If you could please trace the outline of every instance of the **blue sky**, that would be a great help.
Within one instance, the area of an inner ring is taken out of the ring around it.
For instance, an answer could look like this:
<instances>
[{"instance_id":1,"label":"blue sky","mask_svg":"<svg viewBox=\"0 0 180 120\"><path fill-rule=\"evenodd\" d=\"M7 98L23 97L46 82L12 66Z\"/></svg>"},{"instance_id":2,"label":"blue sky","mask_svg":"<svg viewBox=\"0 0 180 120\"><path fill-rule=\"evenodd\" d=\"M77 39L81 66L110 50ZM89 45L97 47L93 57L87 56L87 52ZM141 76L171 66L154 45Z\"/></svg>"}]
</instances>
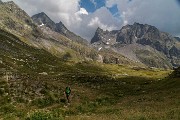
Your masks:
<instances>
[{"instance_id":1,"label":"blue sky","mask_svg":"<svg viewBox=\"0 0 180 120\"><path fill-rule=\"evenodd\" d=\"M88 13L92 13L96 11L96 10L102 8L100 7L105 7L110 11L113 16L119 18L120 14L117 7L117 4L116 4L111 7L106 7L106 0L81 0L80 3L80 7L85 8L86 9Z\"/></svg>"},{"instance_id":2,"label":"blue sky","mask_svg":"<svg viewBox=\"0 0 180 120\"><path fill-rule=\"evenodd\" d=\"M105 2L107 1L104 0L81 0L80 3L80 7L86 8L87 11L91 13L95 12L96 10L100 8L105 6Z\"/></svg>"},{"instance_id":3,"label":"blue sky","mask_svg":"<svg viewBox=\"0 0 180 120\"><path fill-rule=\"evenodd\" d=\"M122 26L136 22L143 24L147 24L152 25L156 27L160 30L169 33L174 36L180 36L180 0L12 0L17 4L31 16L40 12L44 12L56 23L62 21L68 29L86 39L89 40L93 37L95 32L98 27L102 28L104 30L118 30L122 28ZM9 0L1 0L4 1L11 1Z\"/></svg>"}]
</instances>

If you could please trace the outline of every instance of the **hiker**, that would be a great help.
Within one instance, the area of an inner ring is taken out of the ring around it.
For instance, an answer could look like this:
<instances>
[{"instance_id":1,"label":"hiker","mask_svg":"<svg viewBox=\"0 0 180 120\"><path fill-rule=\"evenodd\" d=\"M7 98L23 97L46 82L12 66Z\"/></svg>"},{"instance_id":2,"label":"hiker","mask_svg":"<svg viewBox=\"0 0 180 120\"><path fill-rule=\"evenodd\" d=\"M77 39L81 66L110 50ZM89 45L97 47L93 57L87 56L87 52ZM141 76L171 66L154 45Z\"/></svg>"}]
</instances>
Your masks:
<instances>
[{"instance_id":1,"label":"hiker","mask_svg":"<svg viewBox=\"0 0 180 120\"><path fill-rule=\"evenodd\" d=\"M69 104L70 102L69 97L71 93L71 90L69 86L67 86L65 90L66 98L68 102Z\"/></svg>"}]
</instances>

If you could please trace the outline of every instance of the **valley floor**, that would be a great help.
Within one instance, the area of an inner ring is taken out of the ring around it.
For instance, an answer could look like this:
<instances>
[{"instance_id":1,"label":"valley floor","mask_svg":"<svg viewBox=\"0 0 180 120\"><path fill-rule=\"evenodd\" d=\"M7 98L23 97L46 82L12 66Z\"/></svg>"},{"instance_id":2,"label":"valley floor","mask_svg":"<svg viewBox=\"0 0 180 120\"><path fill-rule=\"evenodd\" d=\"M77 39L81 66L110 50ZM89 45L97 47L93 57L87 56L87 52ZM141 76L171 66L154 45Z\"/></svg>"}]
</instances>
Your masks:
<instances>
[{"instance_id":1,"label":"valley floor","mask_svg":"<svg viewBox=\"0 0 180 120\"><path fill-rule=\"evenodd\" d=\"M5 75L1 73L0 90L0 118L7 120L57 120L96 120L149 120L176 120L180 119L180 83L179 78L172 78L166 77L172 72L156 69L135 67L131 67L120 65L107 65L103 64L99 67L97 67L98 63L79 63L81 64L72 65L75 70L68 72L55 73L51 74L24 74L16 73L17 75L13 78L7 80ZM71 103L67 104L64 94L65 87L69 85L72 90L71 99Z\"/></svg>"}]
</instances>

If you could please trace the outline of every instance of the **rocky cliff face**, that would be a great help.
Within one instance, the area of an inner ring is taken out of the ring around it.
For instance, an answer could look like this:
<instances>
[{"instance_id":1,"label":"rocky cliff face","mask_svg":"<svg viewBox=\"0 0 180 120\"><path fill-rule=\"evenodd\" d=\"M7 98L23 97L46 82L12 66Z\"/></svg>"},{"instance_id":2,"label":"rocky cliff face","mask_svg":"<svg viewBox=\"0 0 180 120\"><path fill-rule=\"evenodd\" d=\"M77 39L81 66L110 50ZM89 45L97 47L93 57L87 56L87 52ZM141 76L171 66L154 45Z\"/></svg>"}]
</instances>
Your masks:
<instances>
[{"instance_id":1,"label":"rocky cliff face","mask_svg":"<svg viewBox=\"0 0 180 120\"><path fill-rule=\"evenodd\" d=\"M45 26L56 32L57 32L65 36L70 39L82 44L86 45L88 44L87 40L84 39L79 36L68 30L62 22L56 23L51 20L44 12L42 12L38 14L32 16L33 21L39 26Z\"/></svg>"},{"instance_id":2,"label":"rocky cliff face","mask_svg":"<svg viewBox=\"0 0 180 120\"><path fill-rule=\"evenodd\" d=\"M43 12L40 13L32 16L33 21L39 25L42 26L46 25L44 26L51 28L53 30L57 29L56 28L56 24Z\"/></svg>"},{"instance_id":3,"label":"rocky cliff face","mask_svg":"<svg viewBox=\"0 0 180 120\"><path fill-rule=\"evenodd\" d=\"M65 27L60 27L64 24L60 24L56 25L45 13L41 13L38 15L40 19L34 19L38 24L36 25L34 21L29 17L27 13L20 8L13 2L3 2L0 6L0 30L8 32L18 37L18 39L22 41L21 42L39 49L42 49L60 58L64 58L63 57L68 51L71 55L73 60L84 60L86 57L90 59L96 59L97 53L96 51L88 47L87 46L83 40L81 44L76 38L73 43L71 38L67 38L64 34L60 34L54 31L58 28L58 30L64 32ZM4 45L0 44L0 48L2 48L6 50L6 48ZM10 52L14 52L14 46L11 50ZM18 56L22 52L15 54ZM72 33L72 35L76 35L74 34ZM19 47L17 46L15 45L15 47ZM44 25L41 24L43 23ZM67 36L69 35L68 33Z\"/></svg>"},{"instance_id":4,"label":"rocky cliff face","mask_svg":"<svg viewBox=\"0 0 180 120\"><path fill-rule=\"evenodd\" d=\"M68 31L69 32L70 32L65 26L62 22L58 22L60 23L56 23L56 27L55 31L57 31L59 33L66 35Z\"/></svg>"},{"instance_id":5,"label":"rocky cliff face","mask_svg":"<svg viewBox=\"0 0 180 120\"><path fill-rule=\"evenodd\" d=\"M168 68L174 66L179 66L180 64L180 44L177 38L176 39L167 33L166 33L159 31L156 27L149 25L145 24L134 23L133 25L128 25L124 26L121 30L111 31L103 31L102 29L98 28L96 32L94 37L92 38L91 43L95 45L97 47L101 46L102 48L104 45L107 49L107 45L111 48L116 50L117 52L122 54L129 58L132 58L132 56L136 56L134 58L136 57L136 61L139 61L152 67L166 67ZM161 60L158 62L156 62L155 58L151 58L152 54L158 57L158 56L163 58L162 61L164 64L160 66L158 65ZM140 57L142 55L139 55L145 52L143 51L149 51L151 54L151 56L147 56L145 53L144 56ZM149 60L153 61L150 65L148 61ZM127 52L122 52L124 50ZM146 58L146 60L143 58L142 57ZM132 53L131 55L129 54Z\"/></svg>"},{"instance_id":6,"label":"rocky cliff face","mask_svg":"<svg viewBox=\"0 0 180 120\"><path fill-rule=\"evenodd\" d=\"M133 64L134 66L134 63L128 59L122 56L113 53L109 53L105 52L99 53L93 48L89 46L88 42L70 31L66 28L62 22L56 23L55 23L44 13L43 12L36 15L31 18L32 17L29 17L27 13L20 8L13 2L2 2L0 5L0 30L10 33L18 38L20 41L26 45L25 49L28 45L34 47L37 49L45 50L46 52L50 53L54 56L57 56L59 59L64 60L70 60L76 62L86 60L92 60L96 61L97 60L101 62L102 62L105 57L104 56L111 58L111 59L106 60L109 61L106 63L111 63L118 58L120 61L119 63ZM8 47L8 49L5 45L1 44L0 45L0 49L1 47L0 53L5 54L1 51L7 51L7 49L10 53L14 54L15 48L18 47L22 47L17 45L16 46L13 42L14 47ZM16 56L20 56L21 52L24 52L22 51L18 52L20 53L15 53ZM4 60L0 58L0 62Z\"/></svg>"},{"instance_id":7,"label":"rocky cliff face","mask_svg":"<svg viewBox=\"0 0 180 120\"><path fill-rule=\"evenodd\" d=\"M108 31L104 31L100 28L99 27L96 31L95 36L92 38L91 43L97 42L101 42L103 44L108 45L112 45L116 43L117 31L110 32Z\"/></svg>"}]
</instances>

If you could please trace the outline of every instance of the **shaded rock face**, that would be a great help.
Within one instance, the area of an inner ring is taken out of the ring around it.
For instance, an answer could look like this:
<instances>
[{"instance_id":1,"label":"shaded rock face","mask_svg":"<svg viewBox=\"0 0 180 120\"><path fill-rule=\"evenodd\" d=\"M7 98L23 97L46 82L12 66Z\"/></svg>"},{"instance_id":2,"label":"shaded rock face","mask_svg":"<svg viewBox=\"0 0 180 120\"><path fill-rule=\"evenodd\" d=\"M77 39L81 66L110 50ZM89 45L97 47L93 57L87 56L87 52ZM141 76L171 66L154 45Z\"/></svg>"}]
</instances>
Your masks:
<instances>
[{"instance_id":1,"label":"shaded rock face","mask_svg":"<svg viewBox=\"0 0 180 120\"><path fill-rule=\"evenodd\" d=\"M138 43L144 45L151 45L152 43L152 39L158 39L160 38L159 33L159 32L156 28L152 26L144 25L136 23L133 25L128 25L122 28L119 33L117 37L117 42L123 43L126 44Z\"/></svg>"},{"instance_id":2,"label":"shaded rock face","mask_svg":"<svg viewBox=\"0 0 180 120\"><path fill-rule=\"evenodd\" d=\"M116 40L115 38L116 38L117 33L115 30L114 32L104 31L100 28L99 27L96 31L95 36L92 38L91 43L92 43L96 42L101 41L102 44L111 45L115 44Z\"/></svg>"},{"instance_id":3,"label":"shaded rock face","mask_svg":"<svg viewBox=\"0 0 180 120\"><path fill-rule=\"evenodd\" d=\"M180 49L179 49L174 46L169 50L170 57L177 56L179 59L180 57Z\"/></svg>"},{"instance_id":4,"label":"shaded rock face","mask_svg":"<svg viewBox=\"0 0 180 120\"><path fill-rule=\"evenodd\" d=\"M56 24L43 12L40 13L32 16L33 21L39 25L45 25L47 27L51 28L53 30L57 29L56 28Z\"/></svg>"},{"instance_id":5,"label":"shaded rock face","mask_svg":"<svg viewBox=\"0 0 180 120\"><path fill-rule=\"evenodd\" d=\"M62 34L66 34L68 32L66 31L70 32L68 30L64 25L62 22L58 22L60 23L56 23L56 27L55 31L56 31Z\"/></svg>"},{"instance_id":6,"label":"shaded rock face","mask_svg":"<svg viewBox=\"0 0 180 120\"><path fill-rule=\"evenodd\" d=\"M42 12L38 14L32 16L33 21L38 25L41 26L45 26L56 32L57 32L65 36L70 39L82 44L86 45L88 44L87 40L84 39L79 36L68 30L62 22L56 23L51 20L44 12Z\"/></svg>"},{"instance_id":7,"label":"shaded rock face","mask_svg":"<svg viewBox=\"0 0 180 120\"><path fill-rule=\"evenodd\" d=\"M157 53L161 56L160 57L164 56L167 57L162 59L167 59L169 61L166 61L174 66L179 66L180 60L180 53L179 38L174 38L167 33L161 32L155 27L150 25L144 24L135 23L132 25L127 25L123 27L121 28L123 29L112 31L103 31L102 29L98 28L93 38L92 37L91 43L97 47L99 46L97 45L103 45L102 43L107 46L108 44L110 48L116 49L121 47L125 47L130 45L133 44L134 46L140 44L138 45L148 46L152 48L154 49L154 54L158 54ZM144 48L138 46L132 51L136 51L142 49ZM151 50L150 52L153 53L152 49ZM138 53L133 53L136 54Z\"/></svg>"}]
</instances>

